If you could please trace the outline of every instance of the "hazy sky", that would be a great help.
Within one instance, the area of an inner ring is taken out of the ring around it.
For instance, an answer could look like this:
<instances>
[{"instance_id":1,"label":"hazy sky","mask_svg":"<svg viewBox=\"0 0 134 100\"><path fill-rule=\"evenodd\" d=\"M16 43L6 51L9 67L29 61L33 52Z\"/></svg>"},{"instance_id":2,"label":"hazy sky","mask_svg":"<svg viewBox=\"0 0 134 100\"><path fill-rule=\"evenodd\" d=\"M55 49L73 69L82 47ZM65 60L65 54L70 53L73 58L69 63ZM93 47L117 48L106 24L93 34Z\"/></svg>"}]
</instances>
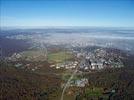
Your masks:
<instances>
[{"instance_id":1,"label":"hazy sky","mask_svg":"<svg viewBox=\"0 0 134 100\"><path fill-rule=\"evenodd\" d=\"M134 27L134 0L0 0L0 22L1 26L101 26L126 27Z\"/></svg>"}]
</instances>

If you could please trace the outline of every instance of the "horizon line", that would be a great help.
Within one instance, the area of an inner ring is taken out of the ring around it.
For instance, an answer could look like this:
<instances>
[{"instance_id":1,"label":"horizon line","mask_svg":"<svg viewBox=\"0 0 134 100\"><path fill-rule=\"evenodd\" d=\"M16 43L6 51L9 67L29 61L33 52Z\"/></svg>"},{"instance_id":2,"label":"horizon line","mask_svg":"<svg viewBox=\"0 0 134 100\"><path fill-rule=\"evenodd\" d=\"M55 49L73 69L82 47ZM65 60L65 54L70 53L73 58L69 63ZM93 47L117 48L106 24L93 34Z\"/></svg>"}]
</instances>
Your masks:
<instances>
[{"instance_id":1,"label":"horizon line","mask_svg":"<svg viewBox=\"0 0 134 100\"><path fill-rule=\"evenodd\" d=\"M134 29L134 27L118 26L73 26L69 25L71 26L68 25L66 26L0 26L0 29L5 28L19 29L28 29L35 28L33 29L41 28L39 29L48 28L127 28Z\"/></svg>"}]
</instances>

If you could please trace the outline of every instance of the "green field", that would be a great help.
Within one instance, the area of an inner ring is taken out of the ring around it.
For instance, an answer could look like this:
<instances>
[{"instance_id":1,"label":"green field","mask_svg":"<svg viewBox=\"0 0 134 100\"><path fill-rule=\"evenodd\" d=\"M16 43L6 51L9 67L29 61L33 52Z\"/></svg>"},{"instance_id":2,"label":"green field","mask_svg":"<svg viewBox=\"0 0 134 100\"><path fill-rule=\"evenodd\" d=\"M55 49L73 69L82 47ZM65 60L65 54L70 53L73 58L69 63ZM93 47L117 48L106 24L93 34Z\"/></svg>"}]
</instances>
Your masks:
<instances>
[{"instance_id":1,"label":"green field","mask_svg":"<svg viewBox=\"0 0 134 100\"><path fill-rule=\"evenodd\" d=\"M24 56L30 57L34 56L38 56L43 55L41 51L37 50L39 51L35 50L30 50L28 51L24 51L21 53L23 57Z\"/></svg>"},{"instance_id":2,"label":"green field","mask_svg":"<svg viewBox=\"0 0 134 100\"><path fill-rule=\"evenodd\" d=\"M64 61L72 58L72 55L66 52L60 51L62 52L50 53L48 55L48 61L53 62L59 63L64 62Z\"/></svg>"},{"instance_id":3,"label":"green field","mask_svg":"<svg viewBox=\"0 0 134 100\"><path fill-rule=\"evenodd\" d=\"M102 96L102 88L93 87L95 88L91 89L89 88L87 89L86 90L86 95L89 97L95 96L99 97L97 96Z\"/></svg>"},{"instance_id":4,"label":"green field","mask_svg":"<svg viewBox=\"0 0 134 100\"><path fill-rule=\"evenodd\" d=\"M39 50L27 50L29 51L24 51L20 53L22 57L20 58L27 60L25 59L29 59L31 61L45 61L46 60L46 56L45 56L44 52L43 52Z\"/></svg>"}]
</instances>

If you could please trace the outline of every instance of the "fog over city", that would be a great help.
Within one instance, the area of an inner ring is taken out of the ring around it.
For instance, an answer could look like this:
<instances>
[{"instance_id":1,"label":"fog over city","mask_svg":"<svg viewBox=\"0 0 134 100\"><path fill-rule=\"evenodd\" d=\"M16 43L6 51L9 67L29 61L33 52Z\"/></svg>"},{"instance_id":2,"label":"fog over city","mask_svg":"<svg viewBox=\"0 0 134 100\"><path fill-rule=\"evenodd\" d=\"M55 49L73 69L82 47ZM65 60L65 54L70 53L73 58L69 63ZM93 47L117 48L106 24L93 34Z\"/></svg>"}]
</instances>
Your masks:
<instances>
[{"instance_id":1,"label":"fog over city","mask_svg":"<svg viewBox=\"0 0 134 100\"><path fill-rule=\"evenodd\" d=\"M13 33L9 32L9 37L8 34L6 37L10 38L19 39L24 39L31 40L31 41L39 43L42 42L46 44L56 45L60 45L77 46L85 47L86 46L98 46L107 47L116 48L128 51L134 51L134 44L133 46L134 40L134 30L132 29L122 29L104 28L90 28L89 26L89 30L87 27L86 29L82 28L78 29L74 28L75 29L71 28L72 29L67 28L63 29L64 28L50 29L52 28L44 29L25 29L11 30L14 32L19 32L11 36L10 35ZM23 33L27 32L27 34L23 34ZM7 30L5 31L10 31L8 30ZM29 31L30 33L30 34L28 33Z\"/></svg>"}]
</instances>

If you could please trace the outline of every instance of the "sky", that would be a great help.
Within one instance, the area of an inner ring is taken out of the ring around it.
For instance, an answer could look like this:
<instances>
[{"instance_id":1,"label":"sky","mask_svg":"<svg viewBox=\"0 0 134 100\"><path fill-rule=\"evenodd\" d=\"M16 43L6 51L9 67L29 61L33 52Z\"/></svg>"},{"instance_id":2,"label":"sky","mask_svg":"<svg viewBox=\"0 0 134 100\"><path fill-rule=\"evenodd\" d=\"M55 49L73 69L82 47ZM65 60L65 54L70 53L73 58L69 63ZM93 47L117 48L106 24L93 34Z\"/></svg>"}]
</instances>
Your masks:
<instances>
[{"instance_id":1,"label":"sky","mask_svg":"<svg viewBox=\"0 0 134 100\"><path fill-rule=\"evenodd\" d=\"M0 26L3 27L15 27L28 26L32 27L41 26L92 26L111 27L134 27L134 0L0 0Z\"/></svg>"}]
</instances>

